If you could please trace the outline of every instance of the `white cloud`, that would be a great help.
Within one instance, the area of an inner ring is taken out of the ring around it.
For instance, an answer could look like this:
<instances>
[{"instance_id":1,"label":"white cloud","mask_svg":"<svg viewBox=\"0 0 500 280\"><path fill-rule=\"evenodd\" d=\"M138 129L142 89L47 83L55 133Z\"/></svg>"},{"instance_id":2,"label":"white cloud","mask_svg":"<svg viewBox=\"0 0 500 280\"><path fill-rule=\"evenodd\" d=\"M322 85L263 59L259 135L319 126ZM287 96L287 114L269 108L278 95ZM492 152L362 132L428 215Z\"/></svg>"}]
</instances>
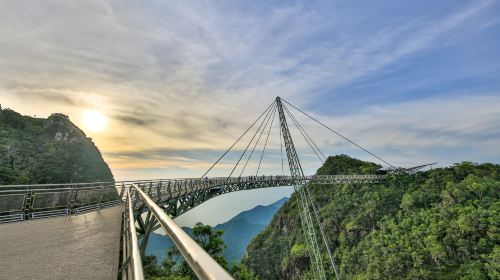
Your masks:
<instances>
[{"instance_id":1,"label":"white cloud","mask_svg":"<svg viewBox=\"0 0 500 280\"><path fill-rule=\"evenodd\" d=\"M365 76L439 44L446 35L481 13L491 3L486 1L459 8L451 8L442 16L404 18L395 23L375 22L371 15L361 14L349 18L337 3L329 4L319 2L273 6L268 3L243 4L234 2L136 1L70 1L54 0L45 2L0 1L0 57L2 101L31 114L47 114L49 109L62 110L78 123L80 107L91 107L105 111L112 119L112 129L105 134L91 135L104 152L138 151L159 148L186 149L223 149L279 94L299 105L321 102L317 93L327 90L334 93L337 87L352 83ZM487 101L490 114L456 113L466 109L466 98L459 104L448 99L439 100L441 105L427 106L427 101L364 109L362 113L333 120L341 130L376 148L413 143L415 147L458 146L465 142L459 140L491 130L494 113L493 105L496 101L478 97L476 107ZM127 126L124 120L144 125ZM453 114L437 113L438 109ZM38 105L30 107L27 101Z\"/></svg>"},{"instance_id":2,"label":"white cloud","mask_svg":"<svg viewBox=\"0 0 500 280\"><path fill-rule=\"evenodd\" d=\"M465 160L480 162L487 160L497 162L500 157L500 96L498 92L489 94L477 95L466 95L450 97L432 97L415 101L401 102L394 104L373 106L349 115L331 118L323 116L316 116L332 128L341 132L348 137L392 162L399 165L408 165L421 163L429 161L438 161L443 165ZM353 147L324 129L320 128L301 115L300 119L302 123L307 123L307 130L313 131L316 139L324 139L321 142L324 147L334 146L332 150L337 153L358 154L367 160L378 161Z\"/></svg>"}]
</instances>

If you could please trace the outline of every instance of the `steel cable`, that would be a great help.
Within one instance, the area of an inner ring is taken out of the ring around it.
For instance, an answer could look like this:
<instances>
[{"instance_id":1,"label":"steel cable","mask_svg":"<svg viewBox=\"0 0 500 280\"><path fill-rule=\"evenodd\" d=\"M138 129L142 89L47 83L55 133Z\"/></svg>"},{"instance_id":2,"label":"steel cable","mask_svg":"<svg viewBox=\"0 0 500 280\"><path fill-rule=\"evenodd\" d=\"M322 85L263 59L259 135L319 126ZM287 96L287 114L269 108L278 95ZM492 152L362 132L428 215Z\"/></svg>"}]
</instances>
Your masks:
<instances>
[{"instance_id":1,"label":"steel cable","mask_svg":"<svg viewBox=\"0 0 500 280\"><path fill-rule=\"evenodd\" d=\"M263 127L261 132L257 140L254 145L250 154L246 161L244 166L241 172L240 173L240 177L241 177L243 173L246 168L246 167L252 156L257 146L260 141L262 135L266 128L269 121L269 119L268 118L264 127ZM270 110L273 112L273 116L275 111L276 110L274 106L274 109ZM267 119L267 116L266 117Z\"/></svg>"},{"instance_id":2,"label":"steel cable","mask_svg":"<svg viewBox=\"0 0 500 280\"><path fill-rule=\"evenodd\" d=\"M301 127L285 106L282 107L284 108L286 113L289 115L292 120L292 121L304 138L309 146L313 151L320 161L321 163L325 162L323 160L316 151L312 144L311 144L306 136L302 131L300 127ZM321 151L320 152L322 155Z\"/></svg>"},{"instance_id":3,"label":"steel cable","mask_svg":"<svg viewBox=\"0 0 500 280\"><path fill-rule=\"evenodd\" d=\"M327 158L324 154L319 148L312 138L302 126L295 117L289 110L286 106L283 106L290 116L298 126L298 128L302 130L307 137L308 137L310 141L318 151L325 161Z\"/></svg>"},{"instance_id":4,"label":"steel cable","mask_svg":"<svg viewBox=\"0 0 500 280\"><path fill-rule=\"evenodd\" d=\"M258 171L259 173L260 168L264 153L265 153L266 148L272 126L274 122L275 114L277 110L277 108L275 108L271 117L271 124L270 124L266 139L261 155L257 170L256 175L254 176L258 176Z\"/></svg>"},{"instance_id":5,"label":"steel cable","mask_svg":"<svg viewBox=\"0 0 500 280\"><path fill-rule=\"evenodd\" d=\"M300 112L313 120L322 126L326 128L338 136L349 142L355 146L366 152L379 160L396 169L398 169L396 167L380 157L371 152L364 148L360 145L353 141L327 126L315 118L311 116L302 110L294 106L294 105L283 99L282 98L283 101L294 108Z\"/></svg>"},{"instance_id":6,"label":"steel cable","mask_svg":"<svg viewBox=\"0 0 500 280\"><path fill-rule=\"evenodd\" d=\"M235 146L258 121L275 103L275 101L273 101L267 108L252 124L231 146L228 150L226 150L212 166L200 177L203 178L212 170L214 166L218 164L223 157Z\"/></svg>"},{"instance_id":7,"label":"steel cable","mask_svg":"<svg viewBox=\"0 0 500 280\"><path fill-rule=\"evenodd\" d=\"M260 129L270 114L271 111L273 111L271 108L266 114L265 118L264 118L256 132L246 147L244 151L238 160L228 177L228 178L231 177L235 170L239 164L244 155L253 141L253 140L257 134L260 130ZM275 106L271 107L274 108L274 107ZM266 124L267 126L267 121ZM262 132L261 133L262 135Z\"/></svg>"}]
</instances>

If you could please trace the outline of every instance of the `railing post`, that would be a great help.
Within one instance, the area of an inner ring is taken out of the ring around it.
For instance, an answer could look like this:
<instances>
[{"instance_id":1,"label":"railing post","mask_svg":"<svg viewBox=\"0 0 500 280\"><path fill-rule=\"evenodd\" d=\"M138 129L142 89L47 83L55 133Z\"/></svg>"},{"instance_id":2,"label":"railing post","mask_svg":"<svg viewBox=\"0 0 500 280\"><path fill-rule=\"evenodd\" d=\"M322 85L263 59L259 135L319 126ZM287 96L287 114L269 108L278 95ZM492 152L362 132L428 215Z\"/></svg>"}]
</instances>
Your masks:
<instances>
[{"instance_id":1,"label":"railing post","mask_svg":"<svg viewBox=\"0 0 500 280\"><path fill-rule=\"evenodd\" d=\"M152 182L150 182L149 185L148 195L150 195L151 197L152 189Z\"/></svg>"},{"instance_id":2,"label":"railing post","mask_svg":"<svg viewBox=\"0 0 500 280\"><path fill-rule=\"evenodd\" d=\"M30 214L32 206L33 195L33 191L32 187L28 186L26 187L27 189L23 208L24 215L24 219L29 220L30 218Z\"/></svg>"},{"instance_id":3,"label":"railing post","mask_svg":"<svg viewBox=\"0 0 500 280\"><path fill-rule=\"evenodd\" d=\"M74 185L72 185L71 188L68 202L68 206L67 208L69 209L70 213L73 213L74 209L75 208L77 199L78 191Z\"/></svg>"},{"instance_id":4,"label":"railing post","mask_svg":"<svg viewBox=\"0 0 500 280\"><path fill-rule=\"evenodd\" d=\"M101 208L101 205L103 197L104 188L103 184L99 184L101 185L99 189L98 207Z\"/></svg>"},{"instance_id":5,"label":"railing post","mask_svg":"<svg viewBox=\"0 0 500 280\"><path fill-rule=\"evenodd\" d=\"M161 181L157 183L156 184L157 200L158 201L162 200L161 199L161 193L162 181Z\"/></svg>"},{"instance_id":6,"label":"railing post","mask_svg":"<svg viewBox=\"0 0 500 280\"><path fill-rule=\"evenodd\" d=\"M122 182L122 186L120 192L120 198L123 199L125 190L125 183Z\"/></svg>"}]
</instances>

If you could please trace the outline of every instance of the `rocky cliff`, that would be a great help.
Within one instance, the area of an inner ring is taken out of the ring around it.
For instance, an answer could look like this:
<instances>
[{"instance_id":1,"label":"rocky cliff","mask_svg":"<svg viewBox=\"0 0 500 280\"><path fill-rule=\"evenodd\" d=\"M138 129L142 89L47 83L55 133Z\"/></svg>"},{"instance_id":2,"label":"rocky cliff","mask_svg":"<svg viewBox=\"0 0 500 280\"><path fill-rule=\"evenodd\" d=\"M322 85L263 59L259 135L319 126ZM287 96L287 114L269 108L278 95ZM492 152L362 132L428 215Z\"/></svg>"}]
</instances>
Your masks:
<instances>
[{"instance_id":1,"label":"rocky cliff","mask_svg":"<svg viewBox=\"0 0 500 280\"><path fill-rule=\"evenodd\" d=\"M103 159L101 153L89 137L70 121L68 117L62 114L53 114L46 119L23 116L13 110L0 108L0 184L57 183L79 182L114 181L113 176L108 166Z\"/></svg>"}]
</instances>

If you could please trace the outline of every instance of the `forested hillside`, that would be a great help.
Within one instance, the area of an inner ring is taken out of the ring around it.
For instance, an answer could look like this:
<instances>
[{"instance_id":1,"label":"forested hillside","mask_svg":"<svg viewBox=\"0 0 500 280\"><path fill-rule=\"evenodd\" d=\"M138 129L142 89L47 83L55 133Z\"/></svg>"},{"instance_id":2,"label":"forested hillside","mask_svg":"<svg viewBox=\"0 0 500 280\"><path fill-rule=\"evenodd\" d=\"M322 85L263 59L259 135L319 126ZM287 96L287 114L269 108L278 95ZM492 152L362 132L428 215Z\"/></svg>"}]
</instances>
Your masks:
<instances>
[{"instance_id":1,"label":"forested hillside","mask_svg":"<svg viewBox=\"0 0 500 280\"><path fill-rule=\"evenodd\" d=\"M54 114L46 119L23 116L13 110L0 108L0 184L55 183L105 181L113 181L113 176L108 166L104 161L98 149L90 139L63 114Z\"/></svg>"},{"instance_id":2,"label":"forested hillside","mask_svg":"<svg viewBox=\"0 0 500 280\"><path fill-rule=\"evenodd\" d=\"M341 272L342 279L500 279L500 248L499 244L500 208L500 166L492 164L474 164L466 162L446 168L440 168L410 176L389 178L384 184L311 185L310 189L314 202L318 205L329 243L334 252L335 260ZM297 197L295 193L277 213L268 227L251 242L242 263L262 279L312 279L309 269L309 256L302 234L297 205ZM317 174L370 173L377 165L363 162L344 156L329 157ZM323 245L324 265L328 272L328 279L335 279Z\"/></svg>"}]
</instances>

